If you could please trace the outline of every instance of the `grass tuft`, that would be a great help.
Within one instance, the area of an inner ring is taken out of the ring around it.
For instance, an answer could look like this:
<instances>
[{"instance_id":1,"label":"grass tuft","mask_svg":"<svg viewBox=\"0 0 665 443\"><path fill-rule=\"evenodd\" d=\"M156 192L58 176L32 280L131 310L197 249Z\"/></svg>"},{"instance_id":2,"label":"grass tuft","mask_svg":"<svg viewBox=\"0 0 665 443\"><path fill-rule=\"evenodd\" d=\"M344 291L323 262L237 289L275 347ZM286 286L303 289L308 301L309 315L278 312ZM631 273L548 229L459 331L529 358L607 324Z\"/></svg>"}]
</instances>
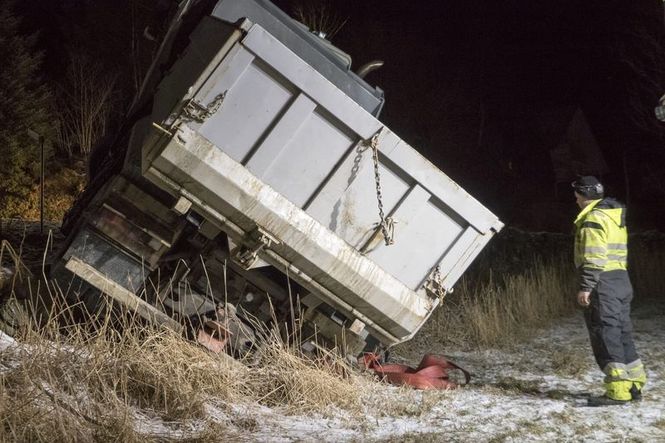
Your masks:
<instances>
[{"instance_id":1,"label":"grass tuft","mask_svg":"<svg viewBox=\"0 0 665 443\"><path fill-rule=\"evenodd\" d=\"M463 278L453 294L448 296L442 309L438 309L419 335L427 337L428 341L448 345L487 347L509 345L529 334L535 328L545 326L553 320L574 310L574 279L572 267L562 261L553 261L547 263L537 262L522 274L516 275L505 275L498 278L491 273L484 281Z\"/></svg>"},{"instance_id":2,"label":"grass tuft","mask_svg":"<svg viewBox=\"0 0 665 443\"><path fill-rule=\"evenodd\" d=\"M290 345L288 340L283 340L276 329L269 330L263 329L262 343L255 355L256 363L249 375L249 381L252 390L261 404L272 407L277 406L286 406L291 413L303 413L318 412L323 413L331 407L336 407L352 412L360 412L362 405L362 392L367 382L352 370L346 361L333 352L320 351L318 357L314 358L303 353L298 346Z\"/></svg>"},{"instance_id":3,"label":"grass tuft","mask_svg":"<svg viewBox=\"0 0 665 443\"><path fill-rule=\"evenodd\" d=\"M317 358L306 356L299 347L282 338L279 331L264 328L259 335L258 349L244 365L223 356L215 355L171 330L148 325L135 315L109 303L92 313L87 312L84 304L74 302L75 297L67 296L55 285L28 285L29 296L24 300L12 299L1 307L12 307L10 319L16 341L4 336L0 342L5 348L0 354L0 441L72 441L81 442L117 439L128 442L177 436L182 441L215 441L215 434L226 426L208 415L207 406L213 404L263 404L295 413L324 412L332 406L353 412L361 412L362 395L369 380L354 374L350 366L336 354L322 352ZM248 420L230 425L251 430L258 423ZM177 429L163 429L170 423L177 423ZM160 426L145 426L152 419ZM2 309L3 319L7 320L6 311Z\"/></svg>"}]
</instances>

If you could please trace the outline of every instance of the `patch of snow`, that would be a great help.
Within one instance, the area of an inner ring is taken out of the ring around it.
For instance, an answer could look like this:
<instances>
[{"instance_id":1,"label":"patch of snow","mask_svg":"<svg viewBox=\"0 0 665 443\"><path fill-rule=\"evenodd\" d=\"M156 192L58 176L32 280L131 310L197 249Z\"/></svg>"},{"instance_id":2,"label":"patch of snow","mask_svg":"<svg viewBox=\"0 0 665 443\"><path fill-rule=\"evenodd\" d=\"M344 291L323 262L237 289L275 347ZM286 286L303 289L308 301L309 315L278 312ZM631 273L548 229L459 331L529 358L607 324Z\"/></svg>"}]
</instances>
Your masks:
<instances>
[{"instance_id":1,"label":"patch of snow","mask_svg":"<svg viewBox=\"0 0 665 443\"><path fill-rule=\"evenodd\" d=\"M470 369L476 375L469 386L449 392L413 391L386 386L366 402L364 416L355 418L341 412L335 417L312 415L289 415L282 411L257 405L230 405L216 418L232 424L242 417L254 419L252 429L236 429L251 440L269 442L316 441L372 441L413 439L476 441L487 441L495 438L510 441L549 441L570 440L586 442L626 440L665 441L665 328L665 308L653 313L637 312L635 316L635 340L650 377L642 401L620 406L593 408L585 406L588 395L602 395L602 374L593 360L584 323L580 314L564 319L554 327L540 331L528 342L511 350L458 351L451 354L451 359ZM566 367L555 369L557 354L576 359L576 375L566 374ZM515 390L500 382L505 379L518 381ZM393 413L385 405L402 405ZM528 389L521 390L519 382L529 382Z\"/></svg>"},{"instance_id":2,"label":"patch of snow","mask_svg":"<svg viewBox=\"0 0 665 443\"><path fill-rule=\"evenodd\" d=\"M16 346L16 341L10 336L6 334L1 330L0 331L0 352L4 351L11 347Z\"/></svg>"},{"instance_id":3,"label":"patch of snow","mask_svg":"<svg viewBox=\"0 0 665 443\"><path fill-rule=\"evenodd\" d=\"M644 441L665 441L665 305L636 310L634 318L636 344L650 377L642 401L619 406L592 408L585 406L588 395L602 395L602 374L593 361L584 322L580 314L563 319L553 327L535 332L530 340L508 349L492 349L472 352L452 349L450 358L475 374L471 384L454 391L418 391L379 384L371 396L363 399L363 411L359 414L333 409L315 414L290 414L287 410L250 403L229 404L212 398L206 406L204 419L179 422L166 422L148 411L137 411L134 417L135 429L147 438L175 440L192 439L209 430L210 423L217 423L224 432L220 439L274 442L317 442L430 440L435 441L552 441L571 440L584 442L633 440ZM4 363L10 362L12 352L29 352L29 347L0 332L0 351L7 351ZM85 405L85 398L73 396L67 398L76 408Z\"/></svg>"}]
</instances>

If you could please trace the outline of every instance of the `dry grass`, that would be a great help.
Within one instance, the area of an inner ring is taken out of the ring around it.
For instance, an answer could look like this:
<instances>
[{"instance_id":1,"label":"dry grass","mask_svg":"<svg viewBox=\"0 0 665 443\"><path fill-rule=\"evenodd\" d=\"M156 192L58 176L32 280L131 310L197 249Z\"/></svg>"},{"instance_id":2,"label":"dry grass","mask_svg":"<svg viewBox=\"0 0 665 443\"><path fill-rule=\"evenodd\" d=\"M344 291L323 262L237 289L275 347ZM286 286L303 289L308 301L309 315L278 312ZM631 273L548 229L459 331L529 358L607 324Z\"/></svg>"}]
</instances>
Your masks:
<instances>
[{"instance_id":1,"label":"dry grass","mask_svg":"<svg viewBox=\"0 0 665 443\"><path fill-rule=\"evenodd\" d=\"M448 403L458 394L454 391L442 390L435 390L417 391L405 386L400 386L393 395L380 395L375 391L371 396L366 399L365 404L373 411L380 416L385 417L422 417L431 412L436 406L444 403Z\"/></svg>"},{"instance_id":2,"label":"dry grass","mask_svg":"<svg viewBox=\"0 0 665 443\"><path fill-rule=\"evenodd\" d=\"M205 350L169 330L160 330L136 323L111 328L109 323L92 328L88 325L55 330L63 323L49 320L45 328L32 327L21 335L18 344L1 353L0 394L1 414L0 441L98 441L114 437L126 442L160 437L140 430L140 416L151 417L162 423L189 424L190 431L177 433L181 438L207 435L210 427L219 426L208 417L206 407L210 402L226 404L258 403L283 409L290 413L324 412L334 406L359 414L366 379L352 374L349 367L332 354L316 359L308 358L297 349L278 340L278 334L272 334L273 339L263 342L251 367L234 364Z\"/></svg>"},{"instance_id":3,"label":"dry grass","mask_svg":"<svg viewBox=\"0 0 665 443\"><path fill-rule=\"evenodd\" d=\"M251 416L244 420L210 417L208 405L262 404L292 413L321 413L338 408L360 417L370 405L376 385L352 370L346 362L332 353L323 353L317 358L308 357L277 329L259 328L260 344L245 367L234 365L170 331L147 326L130 315L108 306L106 317L93 317L85 324L72 322L72 313L77 307L63 304L57 287L49 287L57 300L43 313L45 321L33 321L17 335L18 344L0 353L0 441L139 441L178 438L182 440L209 441L257 427ZM551 261L545 263L537 262L522 274L461 281L456 291L434 315L417 338L442 347L451 343L487 347L513 344L535 328L543 326L574 309L575 277L568 262ZM646 248L638 249L631 258L636 292L659 294L665 253ZM406 396L404 405L382 406L389 415L420 415L446 397ZM571 366L570 356L562 353L553 357L553 366L574 375L580 368ZM533 387L506 382L504 388L531 391ZM150 420L160 424L157 428L145 427Z\"/></svg>"},{"instance_id":4,"label":"dry grass","mask_svg":"<svg viewBox=\"0 0 665 443\"><path fill-rule=\"evenodd\" d=\"M652 233L645 233L638 236L632 236L629 245L629 267L632 281L635 291L636 299L665 298L665 279L662 278L665 273L665 241L662 234Z\"/></svg>"},{"instance_id":5,"label":"dry grass","mask_svg":"<svg viewBox=\"0 0 665 443\"><path fill-rule=\"evenodd\" d=\"M501 389L517 393L528 394L538 394L542 393L541 386L542 381L536 380L526 380L513 377L502 377L496 381L495 386Z\"/></svg>"},{"instance_id":6,"label":"dry grass","mask_svg":"<svg viewBox=\"0 0 665 443\"><path fill-rule=\"evenodd\" d=\"M172 331L147 325L129 313L109 305L104 316L89 316L85 323L74 322L74 312L84 308L65 299L55 286L49 286L49 303L41 302L42 309L30 308L33 314L16 335L17 343L0 353L0 441L105 441L109 440L132 441L158 440L169 437L181 440L214 441L234 430L226 428L248 427L247 423L226 422L208 416L207 406L211 404L261 404L282 409L289 413L324 412L334 406L356 414L361 411L363 394L369 380L353 373L347 363L332 353L326 353L317 358L308 357L297 347L282 339L279 331L265 328L262 332L259 347L248 366L240 365L209 352ZM144 426L150 419L160 424L156 429Z\"/></svg>"},{"instance_id":7,"label":"dry grass","mask_svg":"<svg viewBox=\"0 0 665 443\"><path fill-rule=\"evenodd\" d=\"M471 345L483 347L507 345L520 338L535 328L544 326L554 319L574 310L574 278L570 266L560 260L547 263L537 262L521 275L509 275L498 278L492 275L483 283L474 282L466 278L462 279L454 293L448 296L443 308L436 312L421 334L442 344Z\"/></svg>"},{"instance_id":8,"label":"dry grass","mask_svg":"<svg viewBox=\"0 0 665 443\"><path fill-rule=\"evenodd\" d=\"M540 263L523 275L505 277L501 285L495 285L492 281L479 288L465 288L466 296L463 307L466 319L469 323L472 341L482 346L496 345L541 326L563 314L571 311L574 306L572 299L574 289L569 268L560 263L545 265Z\"/></svg>"},{"instance_id":9,"label":"dry grass","mask_svg":"<svg viewBox=\"0 0 665 443\"><path fill-rule=\"evenodd\" d=\"M73 205L77 195L84 189L86 179L84 171L54 164L48 165L52 171L45 179L44 220L61 221L66 211ZM20 216L24 220L40 220L39 188L38 184L33 184L26 198L21 200L9 199L6 205L0 209L0 218Z\"/></svg>"},{"instance_id":10,"label":"dry grass","mask_svg":"<svg viewBox=\"0 0 665 443\"><path fill-rule=\"evenodd\" d=\"M559 375L573 377L580 376L589 369L589 360L585 359L586 352L584 356L574 352L569 349L559 349L553 351L551 354L552 369Z\"/></svg>"},{"instance_id":11,"label":"dry grass","mask_svg":"<svg viewBox=\"0 0 665 443\"><path fill-rule=\"evenodd\" d=\"M409 356L421 348L431 349L433 343L441 348L473 346L482 348L509 346L522 341L536 329L547 326L563 315L568 315L575 310L576 274L568 254L557 259L543 260L528 256L525 245L516 245L520 252L519 256L510 253L510 248L504 245L504 250L497 251L498 263L485 256L457 285L455 292L447 296L442 308L438 309L412 342L399 347L395 352ZM630 272L637 303L644 299L665 297L665 280L661 277L665 272L665 236L657 233L645 233L630 237ZM586 369L580 365L572 365L573 356L562 353L553 357L554 369L573 376ZM492 272L492 268L502 269L501 275ZM538 245L549 243L539 238Z\"/></svg>"},{"instance_id":12,"label":"dry grass","mask_svg":"<svg viewBox=\"0 0 665 443\"><path fill-rule=\"evenodd\" d=\"M450 438L450 433L421 432L413 431L393 437L390 437L380 440L384 443L436 443L444 441L453 441L455 440Z\"/></svg>"},{"instance_id":13,"label":"dry grass","mask_svg":"<svg viewBox=\"0 0 665 443\"><path fill-rule=\"evenodd\" d=\"M248 380L253 393L261 404L272 407L287 407L291 413L325 412L333 406L355 413L360 413L362 405L362 394L366 381L353 372L351 368L334 353L323 353L319 358L312 358L304 355L297 346L290 346L273 333L257 351L258 362L250 373Z\"/></svg>"},{"instance_id":14,"label":"dry grass","mask_svg":"<svg viewBox=\"0 0 665 443\"><path fill-rule=\"evenodd\" d=\"M141 414L158 418L164 422L201 420L205 418L205 403L209 395L227 401L242 399L248 391L238 368L230 368L228 362L188 342L171 331L154 329L129 319L119 330L107 323L93 326L89 324L62 329L63 319L53 316L40 327L33 324L19 336L18 344L2 352L1 361L3 369L0 379L2 402L7 408L3 413L0 440L23 441L95 441L117 436L122 441L143 441L146 434L138 432L137 417ZM65 310L54 310L55 315L67 315Z\"/></svg>"}]
</instances>

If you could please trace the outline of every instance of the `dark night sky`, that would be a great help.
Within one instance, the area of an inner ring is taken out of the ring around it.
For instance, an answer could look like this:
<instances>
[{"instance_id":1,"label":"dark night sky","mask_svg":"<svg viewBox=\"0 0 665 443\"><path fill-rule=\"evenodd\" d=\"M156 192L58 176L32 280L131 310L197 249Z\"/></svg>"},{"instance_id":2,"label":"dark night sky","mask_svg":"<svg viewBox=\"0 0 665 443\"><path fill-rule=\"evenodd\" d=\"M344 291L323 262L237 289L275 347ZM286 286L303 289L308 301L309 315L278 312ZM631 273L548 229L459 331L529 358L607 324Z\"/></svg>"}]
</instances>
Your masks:
<instances>
[{"instance_id":1,"label":"dark night sky","mask_svg":"<svg viewBox=\"0 0 665 443\"><path fill-rule=\"evenodd\" d=\"M662 129L653 118L653 108L665 88L662 2L655 0L621 1L533 0L483 1L420 1L331 1L349 21L332 41L352 54L356 68L371 59L384 59L386 66L370 75L367 80L385 90L386 105L381 119L506 221L536 228L557 229L567 225L575 212L569 185L556 190L549 152L559 140L553 135L543 137L532 118L545 112L564 119L576 108L582 108L611 170L603 177L611 193L625 200L624 156L629 173L634 220L648 227L665 218L663 196L656 198L647 188L643 162L665 166ZM653 40L659 55L639 55L652 49L640 40L642 34ZM633 120L652 120L651 133L639 127ZM631 71L630 64L648 72L649 82ZM483 138L479 143L479 128L483 127ZM550 223L541 220L547 217L556 219ZM280 4L288 10L287 1Z\"/></svg>"},{"instance_id":2,"label":"dark night sky","mask_svg":"<svg viewBox=\"0 0 665 443\"><path fill-rule=\"evenodd\" d=\"M385 66L367 77L368 82L383 89L387 100L381 119L504 220L533 229L566 229L575 212L569 187L556 193L549 151L558 141L557 136L540 134L534 117L546 112L565 121L570 112L579 106L585 113L611 170L603 178L612 193L624 200L628 196L637 225L665 229L665 188L658 177L665 175L664 130L652 117L657 98L665 92L665 61L662 3L658 0L504 0L415 0L331 0L327 1L347 23L331 41L353 56L355 69L373 59L385 60ZM57 42L76 42L66 25L56 28L49 14L70 11L61 23L116 19L109 29L127 24L118 5L118 14L111 14L112 0L44 0L25 3L22 7L47 42L47 70L57 73L65 50ZM109 35L99 34L98 56L107 57ZM272 0L289 13L295 0Z\"/></svg>"}]
</instances>

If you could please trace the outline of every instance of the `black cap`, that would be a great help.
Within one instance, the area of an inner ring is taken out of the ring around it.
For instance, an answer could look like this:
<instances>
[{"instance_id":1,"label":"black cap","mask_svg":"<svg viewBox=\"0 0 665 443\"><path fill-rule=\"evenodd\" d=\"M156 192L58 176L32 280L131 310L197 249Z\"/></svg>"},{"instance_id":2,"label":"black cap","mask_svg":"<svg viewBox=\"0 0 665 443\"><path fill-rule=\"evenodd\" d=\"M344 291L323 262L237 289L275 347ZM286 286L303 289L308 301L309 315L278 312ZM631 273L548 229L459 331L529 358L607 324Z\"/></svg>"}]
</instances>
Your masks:
<instances>
[{"instance_id":1,"label":"black cap","mask_svg":"<svg viewBox=\"0 0 665 443\"><path fill-rule=\"evenodd\" d=\"M592 199L602 198L604 195L604 188L598 179L594 176L582 176L572 183L572 187L574 188L577 193L585 197Z\"/></svg>"}]
</instances>

